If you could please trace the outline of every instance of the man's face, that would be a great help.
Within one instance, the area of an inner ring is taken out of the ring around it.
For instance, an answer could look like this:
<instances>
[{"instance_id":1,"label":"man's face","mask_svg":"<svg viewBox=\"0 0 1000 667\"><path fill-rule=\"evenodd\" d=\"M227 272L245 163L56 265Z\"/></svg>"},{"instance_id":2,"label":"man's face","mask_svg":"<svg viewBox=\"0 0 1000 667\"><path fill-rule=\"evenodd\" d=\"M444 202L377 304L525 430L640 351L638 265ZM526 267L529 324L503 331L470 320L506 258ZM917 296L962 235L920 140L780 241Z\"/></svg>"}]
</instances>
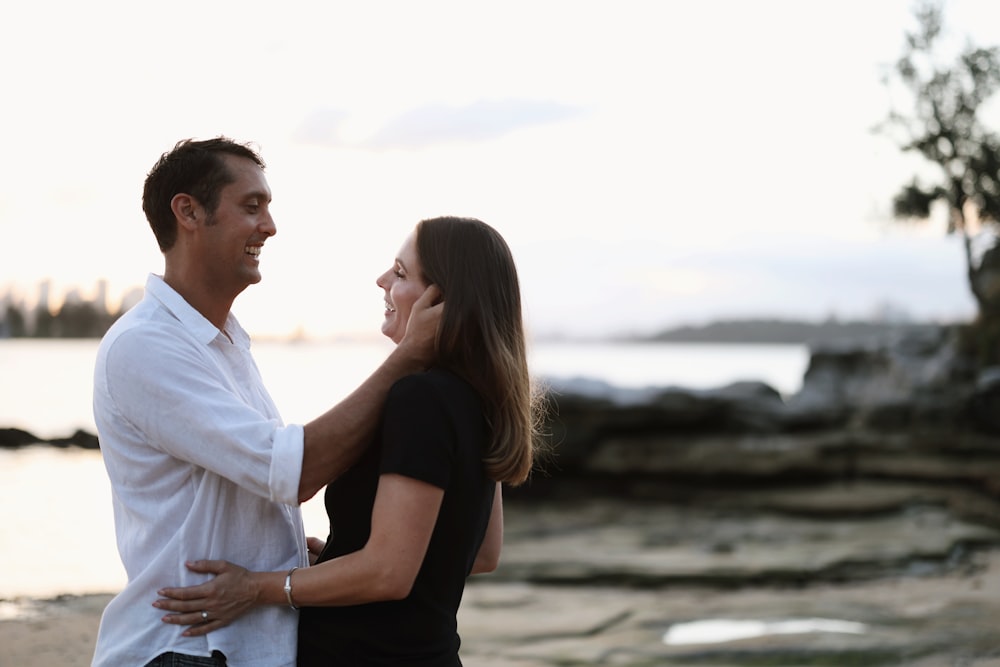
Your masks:
<instances>
[{"instance_id":1,"label":"man's face","mask_svg":"<svg viewBox=\"0 0 1000 667\"><path fill-rule=\"evenodd\" d=\"M237 294L250 285L261 281L260 254L265 240L276 233L276 227L270 213L271 192L263 172L252 160L226 155L227 167L235 180L222 189L218 206L201 229L203 236L203 262L213 290L219 289Z\"/></svg>"}]
</instances>

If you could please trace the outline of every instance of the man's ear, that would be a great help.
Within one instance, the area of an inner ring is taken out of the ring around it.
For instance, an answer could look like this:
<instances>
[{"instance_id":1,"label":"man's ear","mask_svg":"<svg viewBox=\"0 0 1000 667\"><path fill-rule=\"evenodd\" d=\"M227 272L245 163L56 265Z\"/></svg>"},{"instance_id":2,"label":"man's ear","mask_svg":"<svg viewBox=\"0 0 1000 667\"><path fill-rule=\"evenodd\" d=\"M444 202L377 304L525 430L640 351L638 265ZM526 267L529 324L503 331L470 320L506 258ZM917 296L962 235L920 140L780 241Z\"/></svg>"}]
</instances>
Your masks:
<instances>
[{"instance_id":1,"label":"man's ear","mask_svg":"<svg viewBox=\"0 0 1000 667\"><path fill-rule=\"evenodd\" d=\"M197 201L190 195L183 193L178 193L171 199L171 208L179 224L191 229L197 227L197 219L201 213L201 208Z\"/></svg>"}]
</instances>

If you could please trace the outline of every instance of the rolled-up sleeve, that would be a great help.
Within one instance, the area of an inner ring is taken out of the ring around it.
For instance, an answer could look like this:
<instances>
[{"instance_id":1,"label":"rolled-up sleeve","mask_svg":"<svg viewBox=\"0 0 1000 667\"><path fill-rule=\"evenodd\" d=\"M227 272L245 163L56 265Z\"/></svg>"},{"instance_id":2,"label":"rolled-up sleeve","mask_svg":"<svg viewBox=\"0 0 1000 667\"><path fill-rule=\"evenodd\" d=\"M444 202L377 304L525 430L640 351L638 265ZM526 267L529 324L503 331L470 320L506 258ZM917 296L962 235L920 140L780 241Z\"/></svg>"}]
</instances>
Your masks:
<instances>
[{"instance_id":1,"label":"rolled-up sleeve","mask_svg":"<svg viewBox=\"0 0 1000 667\"><path fill-rule=\"evenodd\" d=\"M292 425L285 427L279 428L275 435L270 469L269 486L272 501L293 505L299 503L299 490L304 450L304 428L300 425Z\"/></svg>"}]
</instances>

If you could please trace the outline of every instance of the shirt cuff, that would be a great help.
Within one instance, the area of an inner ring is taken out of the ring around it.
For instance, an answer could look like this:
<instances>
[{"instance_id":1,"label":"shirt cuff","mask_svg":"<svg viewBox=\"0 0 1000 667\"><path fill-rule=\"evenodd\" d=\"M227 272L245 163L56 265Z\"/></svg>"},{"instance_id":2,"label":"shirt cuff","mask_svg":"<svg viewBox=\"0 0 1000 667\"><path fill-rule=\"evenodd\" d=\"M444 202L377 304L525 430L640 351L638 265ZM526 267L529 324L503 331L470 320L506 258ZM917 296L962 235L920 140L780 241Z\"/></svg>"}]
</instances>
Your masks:
<instances>
[{"instance_id":1,"label":"shirt cuff","mask_svg":"<svg viewBox=\"0 0 1000 667\"><path fill-rule=\"evenodd\" d=\"M278 429L275 433L270 469L269 487L271 495L270 500L274 502L295 506L299 505L299 488L301 476L304 451L304 428L300 425L290 425Z\"/></svg>"}]
</instances>

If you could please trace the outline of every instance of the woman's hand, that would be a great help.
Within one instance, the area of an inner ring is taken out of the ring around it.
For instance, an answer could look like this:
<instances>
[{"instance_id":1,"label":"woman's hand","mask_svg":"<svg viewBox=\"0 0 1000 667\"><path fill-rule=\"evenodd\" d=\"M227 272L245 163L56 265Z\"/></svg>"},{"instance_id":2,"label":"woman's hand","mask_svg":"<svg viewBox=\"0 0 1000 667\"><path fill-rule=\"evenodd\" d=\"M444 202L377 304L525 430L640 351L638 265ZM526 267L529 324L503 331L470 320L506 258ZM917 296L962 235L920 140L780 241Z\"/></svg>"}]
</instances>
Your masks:
<instances>
[{"instance_id":1,"label":"woman's hand","mask_svg":"<svg viewBox=\"0 0 1000 667\"><path fill-rule=\"evenodd\" d=\"M153 603L154 607L171 612L161 619L164 623L194 626L184 631L183 636L200 636L227 626L255 605L259 595L259 590L249 571L228 561L216 560L201 560L185 563L188 569L194 572L217 575L211 580L195 586L165 588L158 591L161 598Z\"/></svg>"},{"instance_id":2,"label":"woman's hand","mask_svg":"<svg viewBox=\"0 0 1000 667\"><path fill-rule=\"evenodd\" d=\"M326 546L326 541L316 537L307 537L307 545L309 562L310 566L315 565L319 557L322 553Z\"/></svg>"}]
</instances>

